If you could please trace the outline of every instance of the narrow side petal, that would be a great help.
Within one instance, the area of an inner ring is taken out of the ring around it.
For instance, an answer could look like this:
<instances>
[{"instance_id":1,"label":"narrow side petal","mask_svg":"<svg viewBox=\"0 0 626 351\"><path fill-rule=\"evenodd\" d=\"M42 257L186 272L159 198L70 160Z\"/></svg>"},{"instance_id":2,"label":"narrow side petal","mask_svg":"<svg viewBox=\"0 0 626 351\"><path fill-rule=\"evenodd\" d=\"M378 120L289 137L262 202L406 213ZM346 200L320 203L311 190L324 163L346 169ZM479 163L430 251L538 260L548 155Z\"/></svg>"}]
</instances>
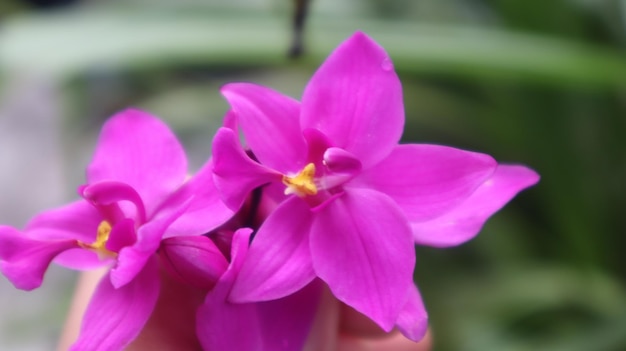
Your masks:
<instances>
[{"instance_id":1,"label":"narrow side petal","mask_svg":"<svg viewBox=\"0 0 626 351\"><path fill-rule=\"evenodd\" d=\"M289 173L298 172L305 164L305 159L307 155L306 144L301 132L299 122L300 105L298 101L265 87L247 83L237 83L224 86L221 91L230 104L245 137L246 143L260 162L265 165L282 173Z\"/></svg>"},{"instance_id":2,"label":"narrow side petal","mask_svg":"<svg viewBox=\"0 0 626 351\"><path fill-rule=\"evenodd\" d=\"M426 334L428 327L428 315L425 308L419 291L415 285L410 290L407 302L405 304L396 322L396 326L404 336L416 342L420 341Z\"/></svg>"},{"instance_id":3,"label":"narrow side petal","mask_svg":"<svg viewBox=\"0 0 626 351\"><path fill-rule=\"evenodd\" d=\"M413 281L413 270L415 262L415 252L407 219L391 198L372 190L360 189L348 191L342 196L337 198L317 213L312 226L310 243L314 269L318 276L327 283L330 289L337 298L370 318L385 330L390 331L393 327L404 304Z\"/></svg>"},{"instance_id":4,"label":"narrow side petal","mask_svg":"<svg viewBox=\"0 0 626 351\"><path fill-rule=\"evenodd\" d=\"M247 254L251 230L245 229L236 232L233 238L232 249L232 261L229 267L212 290L207 295L204 302L197 311L196 332L204 350L230 350L253 351L264 351L261 332L255 304L235 304L227 301L228 295Z\"/></svg>"},{"instance_id":5,"label":"narrow side petal","mask_svg":"<svg viewBox=\"0 0 626 351\"><path fill-rule=\"evenodd\" d=\"M318 129L329 137L333 142L333 146L342 148L354 154L363 162L364 168L371 166L385 157L398 142L402 134L404 123L404 114L402 90L399 78L394 71L392 62L383 48L363 33L357 32L338 47L326 60L314 75L305 89L302 100L301 125L303 129L308 128Z\"/></svg>"},{"instance_id":6,"label":"narrow side petal","mask_svg":"<svg viewBox=\"0 0 626 351\"><path fill-rule=\"evenodd\" d=\"M236 134L232 130L225 128L220 128L217 133L213 141L213 146L214 174L213 178L215 185L220 192L222 199L230 209L236 211L241 207L249 193L254 189L264 184L275 181L280 182L282 178L281 174L255 162L245 153L240 144Z\"/></svg>"},{"instance_id":7,"label":"narrow side petal","mask_svg":"<svg viewBox=\"0 0 626 351\"><path fill-rule=\"evenodd\" d=\"M154 257L135 278L128 284L118 289L114 288L108 275L101 280L91 300L84 316L78 339L69 350L76 351L88 350L99 351L112 351L121 350L136 338L145 325L155 306L159 295L160 285L158 265Z\"/></svg>"},{"instance_id":8,"label":"narrow side petal","mask_svg":"<svg viewBox=\"0 0 626 351\"><path fill-rule=\"evenodd\" d=\"M77 241L72 239L49 241L43 241L30 239L20 232L10 227L4 226L0 226L0 271L13 283L16 288L24 290L31 290L37 288L42 284L43 278L51 261L60 253L67 250L78 247Z\"/></svg>"},{"instance_id":9,"label":"narrow side petal","mask_svg":"<svg viewBox=\"0 0 626 351\"><path fill-rule=\"evenodd\" d=\"M76 240L86 243L91 243L96 240L98 224L104 219L94 206L83 199L66 205L40 213L36 216L28 223L24 232L27 237L34 240L50 241L67 240ZM54 259L55 263L70 269L83 270L93 269L108 263L100 260L94 252L76 247L59 253Z\"/></svg>"},{"instance_id":10,"label":"narrow side petal","mask_svg":"<svg viewBox=\"0 0 626 351\"><path fill-rule=\"evenodd\" d=\"M170 226L164 236L169 237L184 235L198 235L207 233L223 224L234 215L234 211L227 207L221 199L220 195L213 181L213 162L210 160L194 175L174 194L164 202L162 206L158 211L160 216L167 212L177 211L178 207L182 204L190 200L191 201L185 212Z\"/></svg>"},{"instance_id":11,"label":"narrow side petal","mask_svg":"<svg viewBox=\"0 0 626 351\"><path fill-rule=\"evenodd\" d=\"M272 300L289 295L299 290L312 281L315 276L312 265L309 244L309 236L312 219L312 214L307 204L299 198L291 197L277 207L262 225L252 242L245 261L232 289L230 297L231 301L239 303Z\"/></svg>"},{"instance_id":12,"label":"narrow side petal","mask_svg":"<svg viewBox=\"0 0 626 351\"><path fill-rule=\"evenodd\" d=\"M421 144L398 145L388 157L374 167L365 171L352 181L349 186L370 187L388 195L399 205L411 222L418 222L439 216L462 202L493 174L497 166L496 160L487 155L444 146Z\"/></svg>"},{"instance_id":13,"label":"narrow side petal","mask_svg":"<svg viewBox=\"0 0 626 351\"><path fill-rule=\"evenodd\" d=\"M539 175L528 167L513 165L500 165L491 178L484 182L472 195L459 205L441 216L425 222L411 222L415 242L419 244L440 247L447 247L462 244L477 235L488 218L500 209L520 191L535 184L539 181Z\"/></svg>"},{"instance_id":14,"label":"narrow side petal","mask_svg":"<svg viewBox=\"0 0 626 351\"><path fill-rule=\"evenodd\" d=\"M130 109L121 112L110 118L105 124L102 129L94 156L87 170L87 179L90 184L106 180L113 180L125 183L137 190L146 205L148 214L172 192L182 184L187 174L187 161L182 146L166 124L147 113L139 110Z\"/></svg>"},{"instance_id":15,"label":"narrow side petal","mask_svg":"<svg viewBox=\"0 0 626 351\"><path fill-rule=\"evenodd\" d=\"M42 212L29 221L24 232L30 232L37 231L38 239L56 240L59 239L73 239L85 242L91 242L96 239L97 229L99 224L103 219L94 206L82 199L58 208Z\"/></svg>"}]
</instances>

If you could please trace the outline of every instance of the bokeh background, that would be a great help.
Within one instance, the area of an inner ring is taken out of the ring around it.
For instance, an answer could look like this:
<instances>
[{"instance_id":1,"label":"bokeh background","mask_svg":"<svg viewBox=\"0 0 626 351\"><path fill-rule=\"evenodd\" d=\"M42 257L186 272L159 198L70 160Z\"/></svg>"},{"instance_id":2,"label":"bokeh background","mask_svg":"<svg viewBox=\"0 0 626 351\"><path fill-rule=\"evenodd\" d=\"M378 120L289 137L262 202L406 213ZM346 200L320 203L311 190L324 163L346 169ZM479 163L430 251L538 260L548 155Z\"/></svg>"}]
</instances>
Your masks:
<instances>
[{"instance_id":1,"label":"bokeh background","mask_svg":"<svg viewBox=\"0 0 626 351\"><path fill-rule=\"evenodd\" d=\"M73 200L93 149L98 129L107 117L129 105L143 108L165 119L180 135L195 169L210 155L210 140L227 108L217 89L227 81L248 81L264 84L297 98L314 70L336 45L356 30L364 30L387 49L403 82L407 119L404 141L445 144L492 154L500 161L525 163L543 176L539 185L526 191L490 220L475 240L451 250L419 247L416 277L431 316L436 350L517 350L626 351L626 0L561 0L539 1L483 0L59 0L0 0L0 222L20 227L37 211ZM0 277L0 350L53 350L67 309L75 278L74 273L52 268L42 288L30 293L15 290L5 278ZM298 5L307 9L301 45L294 46L294 19Z\"/></svg>"}]
</instances>

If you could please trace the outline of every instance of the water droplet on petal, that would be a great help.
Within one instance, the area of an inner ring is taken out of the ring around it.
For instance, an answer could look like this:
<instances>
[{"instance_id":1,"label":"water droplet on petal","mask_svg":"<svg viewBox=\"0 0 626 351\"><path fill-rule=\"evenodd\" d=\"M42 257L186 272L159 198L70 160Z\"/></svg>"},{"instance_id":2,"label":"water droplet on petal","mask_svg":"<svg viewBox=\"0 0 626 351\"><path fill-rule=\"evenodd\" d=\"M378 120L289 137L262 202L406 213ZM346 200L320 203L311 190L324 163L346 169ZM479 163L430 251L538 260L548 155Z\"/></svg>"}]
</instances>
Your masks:
<instances>
[{"instance_id":1,"label":"water droplet on petal","mask_svg":"<svg viewBox=\"0 0 626 351\"><path fill-rule=\"evenodd\" d=\"M393 65L392 61L388 58L385 58L382 63L381 65L382 69L386 71L390 71L393 70Z\"/></svg>"}]
</instances>

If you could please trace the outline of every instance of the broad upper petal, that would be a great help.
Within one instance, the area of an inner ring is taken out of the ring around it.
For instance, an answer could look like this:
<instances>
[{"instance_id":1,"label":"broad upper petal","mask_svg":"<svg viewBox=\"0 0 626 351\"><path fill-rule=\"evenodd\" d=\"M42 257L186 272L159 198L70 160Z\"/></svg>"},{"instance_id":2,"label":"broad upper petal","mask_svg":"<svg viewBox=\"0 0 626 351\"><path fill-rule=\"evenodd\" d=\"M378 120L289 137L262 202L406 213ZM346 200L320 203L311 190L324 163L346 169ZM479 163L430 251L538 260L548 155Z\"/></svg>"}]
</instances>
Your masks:
<instances>
[{"instance_id":1,"label":"broad upper petal","mask_svg":"<svg viewBox=\"0 0 626 351\"><path fill-rule=\"evenodd\" d=\"M247 83L236 83L226 85L220 90L231 105L232 111L236 114L238 123L244 134L247 146L252 150L256 158L263 164L282 173L291 173L298 172L305 164L307 153L306 144L301 132L299 122L300 105L298 101L265 87Z\"/></svg>"},{"instance_id":2,"label":"broad upper petal","mask_svg":"<svg viewBox=\"0 0 626 351\"><path fill-rule=\"evenodd\" d=\"M492 175L497 165L496 161L491 157L487 155L444 146L421 144L398 145L388 157L374 167L367 170L352 181L348 186L370 187L388 195L396 202L412 222L424 221L439 216L464 201L486 180Z\"/></svg>"},{"instance_id":3,"label":"broad upper petal","mask_svg":"<svg viewBox=\"0 0 626 351\"><path fill-rule=\"evenodd\" d=\"M312 265L309 247L309 234L312 221L312 214L307 204L298 197L290 197L278 206L264 222L252 241L245 261L238 275L230 295L231 301L239 303L272 300L289 295L299 290L312 281L315 276Z\"/></svg>"},{"instance_id":4,"label":"broad upper petal","mask_svg":"<svg viewBox=\"0 0 626 351\"><path fill-rule=\"evenodd\" d=\"M484 182L473 194L460 204L441 216L428 221L411 223L415 242L419 244L440 247L446 247L458 245L467 241L476 236L490 216L500 209L520 191L539 182L539 176L536 172L524 166L512 165L499 165L490 179Z\"/></svg>"},{"instance_id":5,"label":"broad upper petal","mask_svg":"<svg viewBox=\"0 0 626 351\"><path fill-rule=\"evenodd\" d=\"M416 286L411 287L408 298L396 322L396 326L404 336L416 342L420 341L426 334L428 327L428 315L423 303L420 293Z\"/></svg>"},{"instance_id":6,"label":"broad upper petal","mask_svg":"<svg viewBox=\"0 0 626 351\"><path fill-rule=\"evenodd\" d=\"M69 350L75 351L89 350L100 351L108 351L121 350L136 338L145 325L155 306L159 295L160 285L157 258L152 258L132 281L122 287L117 289L112 286L110 276L106 275L100 282L90 302L84 317L78 339Z\"/></svg>"},{"instance_id":7,"label":"broad upper petal","mask_svg":"<svg viewBox=\"0 0 626 351\"><path fill-rule=\"evenodd\" d=\"M394 202L388 196L369 189L348 190L344 195L337 198L319 211L315 216L312 227L310 241L313 264L316 274L327 283L330 289L337 298L370 318L385 330L391 331L406 300L408 292L413 282L413 270L415 262L415 252L407 219Z\"/></svg>"},{"instance_id":8,"label":"broad upper petal","mask_svg":"<svg viewBox=\"0 0 626 351\"><path fill-rule=\"evenodd\" d=\"M254 161L245 153L240 144L236 134L231 129L225 128L220 128L217 133L213 141L213 159L214 165L213 169L214 173L213 178L215 185L220 192L221 197L225 204L231 209L235 211L240 208L251 191L264 184L276 181L280 182L282 178L281 174L266 167Z\"/></svg>"},{"instance_id":9,"label":"broad upper petal","mask_svg":"<svg viewBox=\"0 0 626 351\"><path fill-rule=\"evenodd\" d=\"M303 129L308 128L318 129L329 137L335 147L340 147L356 155L366 168L376 163L385 157L398 142L403 132L404 120L404 113L401 83L393 68L393 64L383 48L361 32L357 32L338 47L326 60L310 80L304 92L302 100L301 125Z\"/></svg>"},{"instance_id":10,"label":"broad upper petal","mask_svg":"<svg viewBox=\"0 0 626 351\"><path fill-rule=\"evenodd\" d=\"M49 265L55 256L66 250L79 247L77 241L72 239L56 240L39 240L31 239L14 228L6 226L0 226L0 271L13 283L16 288L24 290L31 290L40 286Z\"/></svg>"},{"instance_id":11,"label":"broad upper petal","mask_svg":"<svg viewBox=\"0 0 626 351\"><path fill-rule=\"evenodd\" d=\"M182 147L176 137L165 123L145 112L133 109L128 109L117 114L108 120L102 129L94 156L87 170L87 179L90 184L106 180L113 180L128 184L140 194L145 204L149 217L155 208L172 192L182 184L187 174L187 161Z\"/></svg>"}]
</instances>

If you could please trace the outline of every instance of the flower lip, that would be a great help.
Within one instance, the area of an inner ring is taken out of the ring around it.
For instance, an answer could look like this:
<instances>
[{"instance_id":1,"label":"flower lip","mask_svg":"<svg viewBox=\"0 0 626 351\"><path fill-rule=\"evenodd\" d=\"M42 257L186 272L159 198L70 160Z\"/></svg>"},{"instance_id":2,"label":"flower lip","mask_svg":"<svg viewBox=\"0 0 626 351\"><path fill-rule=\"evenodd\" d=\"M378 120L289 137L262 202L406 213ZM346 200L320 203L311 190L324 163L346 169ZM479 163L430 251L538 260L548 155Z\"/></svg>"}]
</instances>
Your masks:
<instances>
[{"instance_id":1,"label":"flower lip","mask_svg":"<svg viewBox=\"0 0 626 351\"><path fill-rule=\"evenodd\" d=\"M138 192L131 186L125 183L116 181L101 181L96 183L80 187L79 190L80 195L96 207L103 217L109 221L114 225L120 220L130 215L128 206L123 206L123 202L128 202L134 206L134 213L137 226L141 225L147 221L146 209L143 200Z\"/></svg>"}]
</instances>

